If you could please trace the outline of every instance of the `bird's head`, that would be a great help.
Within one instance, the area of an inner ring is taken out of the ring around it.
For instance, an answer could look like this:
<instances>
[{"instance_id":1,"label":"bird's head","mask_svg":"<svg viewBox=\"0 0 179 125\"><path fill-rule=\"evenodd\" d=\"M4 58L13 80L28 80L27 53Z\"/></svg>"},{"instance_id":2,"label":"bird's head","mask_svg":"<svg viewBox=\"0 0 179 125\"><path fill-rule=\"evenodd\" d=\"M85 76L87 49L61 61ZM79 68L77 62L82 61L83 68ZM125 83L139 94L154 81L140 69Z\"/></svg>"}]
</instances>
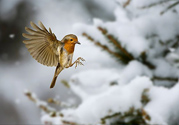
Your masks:
<instances>
[{"instance_id":1,"label":"bird's head","mask_svg":"<svg viewBox=\"0 0 179 125\"><path fill-rule=\"evenodd\" d=\"M67 35L63 38L61 42L65 44L75 44L73 45L77 44L81 44L78 40L77 36L72 34L68 34L70 35Z\"/></svg>"},{"instance_id":2,"label":"bird's head","mask_svg":"<svg viewBox=\"0 0 179 125\"><path fill-rule=\"evenodd\" d=\"M78 40L77 36L72 34L68 34L70 35L66 35L61 41L63 44L64 42L64 47L69 54L74 52L75 43L76 44L80 44L80 42Z\"/></svg>"}]
</instances>

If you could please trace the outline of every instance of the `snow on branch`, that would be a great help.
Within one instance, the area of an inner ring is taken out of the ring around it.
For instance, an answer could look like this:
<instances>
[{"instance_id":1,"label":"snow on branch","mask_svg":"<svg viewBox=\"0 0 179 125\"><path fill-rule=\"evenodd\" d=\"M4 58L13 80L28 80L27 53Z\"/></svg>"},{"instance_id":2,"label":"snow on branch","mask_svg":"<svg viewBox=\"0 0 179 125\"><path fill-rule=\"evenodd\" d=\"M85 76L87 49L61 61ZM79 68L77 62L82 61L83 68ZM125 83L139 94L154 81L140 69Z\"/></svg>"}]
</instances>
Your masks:
<instances>
[{"instance_id":1,"label":"snow on branch","mask_svg":"<svg viewBox=\"0 0 179 125\"><path fill-rule=\"evenodd\" d=\"M120 56L118 53L112 51L105 45L101 44L101 43L96 41L90 36L86 33L81 34L86 37L88 37L86 38L90 40L90 41L95 43L95 45L99 46L101 48L106 51L110 54L121 60L122 60L121 54Z\"/></svg>"},{"instance_id":2,"label":"snow on branch","mask_svg":"<svg viewBox=\"0 0 179 125\"><path fill-rule=\"evenodd\" d=\"M155 6L163 4L169 2L174 1L172 0L164 0L166 1L161 1L149 4L149 5L141 7L139 8L144 9L149 8Z\"/></svg>"},{"instance_id":3,"label":"snow on branch","mask_svg":"<svg viewBox=\"0 0 179 125\"><path fill-rule=\"evenodd\" d=\"M164 10L160 13L162 15L169 10L173 8L179 4L179 1L176 2L170 5Z\"/></svg>"},{"instance_id":4,"label":"snow on branch","mask_svg":"<svg viewBox=\"0 0 179 125\"><path fill-rule=\"evenodd\" d=\"M113 118L115 118L120 119L116 122L114 123L116 124L120 124L118 125L123 124L127 125L134 124L147 124L147 121L150 121L151 119L149 115L148 115L144 109L137 109L137 110L133 107L129 109L130 110L124 113L116 113L112 115L106 116L101 119L102 123L102 124L106 124L106 120Z\"/></svg>"},{"instance_id":5,"label":"snow on branch","mask_svg":"<svg viewBox=\"0 0 179 125\"><path fill-rule=\"evenodd\" d=\"M102 33L102 34L106 36L109 41L115 45L113 46L115 46L124 54L129 58L129 61L134 59L134 56L133 58L132 54L129 53L126 49L121 46L120 41L118 41L114 38L115 37L110 34L107 34L107 30L101 27L98 27L98 28Z\"/></svg>"},{"instance_id":6,"label":"snow on branch","mask_svg":"<svg viewBox=\"0 0 179 125\"><path fill-rule=\"evenodd\" d=\"M39 108L46 113L50 114L50 113L54 116L56 114L55 109L52 108L47 105L47 103L38 99L35 94L31 93L30 91L26 91L25 94L29 99L30 100L35 103L36 103Z\"/></svg>"},{"instance_id":7,"label":"snow on branch","mask_svg":"<svg viewBox=\"0 0 179 125\"><path fill-rule=\"evenodd\" d=\"M172 5L166 6L168 7L159 13L162 15L169 10L170 10L179 4L179 1L175 0L164 0L166 1L161 1L147 5L148 6L139 7L142 9L144 9L152 7L163 4L169 2L175 2L171 4Z\"/></svg>"},{"instance_id":8,"label":"snow on branch","mask_svg":"<svg viewBox=\"0 0 179 125\"><path fill-rule=\"evenodd\" d=\"M123 4L123 8L125 8L130 4L131 0L128 0Z\"/></svg>"},{"instance_id":9,"label":"snow on branch","mask_svg":"<svg viewBox=\"0 0 179 125\"><path fill-rule=\"evenodd\" d=\"M108 39L109 43L113 43L111 44L116 48L116 52L113 51L109 49L106 45L102 45L101 43L94 40L91 36L86 33L81 34L84 36L96 45L106 51L113 56L125 64L128 64L130 61L135 60L141 61L141 62L151 69L155 69L155 67L152 63L148 62L146 58L147 58L147 56L144 51L143 53L142 51L141 55L137 58L133 58L135 57L128 51L127 50L126 48L121 46L121 42L119 40L115 39L113 35L109 34L108 35L107 29L101 28L103 27L98 27L98 30L101 31L102 34Z\"/></svg>"}]
</instances>

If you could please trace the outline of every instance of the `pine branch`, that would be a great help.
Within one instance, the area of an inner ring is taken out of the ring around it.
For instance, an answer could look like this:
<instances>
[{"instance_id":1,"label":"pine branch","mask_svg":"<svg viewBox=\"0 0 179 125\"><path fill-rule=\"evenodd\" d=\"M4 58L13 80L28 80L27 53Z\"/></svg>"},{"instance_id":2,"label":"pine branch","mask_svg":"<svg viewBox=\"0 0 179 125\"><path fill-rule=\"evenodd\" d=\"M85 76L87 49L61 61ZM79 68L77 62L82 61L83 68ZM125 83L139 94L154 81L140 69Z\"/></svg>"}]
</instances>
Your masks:
<instances>
[{"instance_id":1,"label":"pine branch","mask_svg":"<svg viewBox=\"0 0 179 125\"><path fill-rule=\"evenodd\" d=\"M179 1L178 1L174 3L169 6L164 10L160 13L162 15L166 12L179 4Z\"/></svg>"},{"instance_id":2,"label":"pine branch","mask_svg":"<svg viewBox=\"0 0 179 125\"><path fill-rule=\"evenodd\" d=\"M147 6L139 7L142 9L150 8L151 7L159 5L165 3L173 1L177 1L176 2L170 5L164 10L161 12L159 13L162 15L166 12L179 4L179 1L177 0L165 0L167 1L162 1L155 3L153 3Z\"/></svg>"},{"instance_id":3,"label":"pine branch","mask_svg":"<svg viewBox=\"0 0 179 125\"><path fill-rule=\"evenodd\" d=\"M128 0L124 3L123 8L125 8L130 4L131 0Z\"/></svg>"},{"instance_id":4,"label":"pine branch","mask_svg":"<svg viewBox=\"0 0 179 125\"><path fill-rule=\"evenodd\" d=\"M179 35L177 35L176 38L176 40L171 47L172 48L177 48L179 45Z\"/></svg>"},{"instance_id":5,"label":"pine branch","mask_svg":"<svg viewBox=\"0 0 179 125\"><path fill-rule=\"evenodd\" d=\"M61 80L61 82L65 87L70 88L70 87L69 83L65 80Z\"/></svg>"},{"instance_id":6,"label":"pine branch","mask_svg":"<svg viewBox=\"0 0 179 125\"><path fill-rule=\"evenodd\" d=\"M37 104L39 101L39 100L34 97L31 92L25 92L25 95L33 102ZM39 105L39 108L45 112L49 114L54 112L54 110L52 110L46 106L44 105Z\"/></svg>"},{"instance_id":7,"label":"pine branch","mask_svg":"<svg viewBox=\"0 0 179 125\"><path fill-rule=\"evenodd\" d=\"M151 79L154 80L165 81L178 82L178 78L166 77L155 76Z\"/></svg>"},{"instance_id":8,"label":"pine branch","mask_svg":"<svg viewBox=\"0 0 179 125\"><path fill-rule=\"evenodd\" d=\"M113 118L114 118L118 117L118 121L117 121L112 124L123 124L127 125L136 124L141 125L139 124L143 125L141 124L147 124L146 121L146 120L150 121L151 118L150 117L147 113L143 108L141 109L136 109L136 111L133 107L129 109L130 110L124 113L120 113L120 112L112 114L113 115L104 116L106 117L101 118L101 123L104 124L106 123L106 120ZM127 122L126 122L125 118L129 118Z\"/></svg>"},{"instance_id":9,"label":"pine branch","mask_svg":"<svg viewBox=\"0 0 179 125\"><path fill-rule=\"evenodd\" d=\"M144 9L149 8L155 6L165 3L170 2L175 0L165 0L167 1L162 1L155 3L153 3L149 5L141 7L139 8Z\"/></svg>"},{"instance_id":10,"label":"pine branch","mask_svg":"<svg viewBox=\"0 0 179 125\"><path fill-rule=\"evenodd\" d=\"M150 99L148 95L149 89L147 88L148 89L144 89L144 90L141 97L141 101L144 107L150 100Z\"/></svg>"},{"instance_id":11,"label":"pine branch","mask_svg":"<svg viewBox=\"0 0 179 125\"><path fill-rule=\"evenodd\" d=\"M149 68L151 69L155 69L156 68L155 65L154 65L151 63L147 61L147 56L145 50L144 53L143 51L137 60L141 62L141 63L145 65Z\"/></svg>"},{"instance_id":12,"label":"pine branch","mask_svg":"<svg viewBox=\"0 0 179 125\"><path fill-rule=\"evenodd\" d=\"M54 104L63 108L74 108L78 106L70 104L69 103L61 102L52 98L50 98L46 101L49 103Z\"/></svg>"},{"instance_id":13,"label":"pine branch","mask_svg":"<svg viewBox=\"0 0 179 125\"><path fill-rule=\"evenodd\" d=\"M171 39L164 42L160 40L159 41L160 44L166 48L163 50L163 55L161 56L165 57L168 53L171 53L170 47L171 48L177 49L179 45L179 35L177 35L175 39Z\"/></svg>"},{"instance_id":14,"label":"pine branch","mask_svg":"<svg viewBox=\"0 0 179 125\"><path fill-rule=\"evenodd\" d=\"M110 54L112 55L123 62L124 63L126 64L131 61L135 59L132 55L133 54L131 54L119 44L121 43L119 42L116 40L115 40L113 36L109 34L107 34L107 30L104 29L100 27L97 28L102 32L103 36L104 35L109 39L112 44L113 42L113 45L118 49L116 50L120 50L120 52L116 52L112 51L105 45L103 45L99 42L95 41L92 37L85 33L81 34L84 36L96 45L106 51ZM144 52L139 56L141 57L136 58L136 60L140 61L142 63L151 69L155 69L155 66L151 63L146 60L147 56L145 52Z\"/></svg>"},{"instance_id":15,"label":"pine branch","mask_svg":"<svg viewBox=\"0 0 179 125\"><path fill-rule=\"evenodd\" d=\"M62 120L63 124L66 125L85 125L83 124L78 124L74 122Z\"/></svg>"},{"instance_id":16,"label":"pine branch","mask_svg":"<svg viewBox=\"0 0 179 125\"><path fill-rule=\"evenodd\" d=\"M149 96L148 95L149 90L148 88L143 90L141 98L141 103L144 105L141 107L142 108L136 109L133 107L132 107L127 111L123 113L119 112L115 113L111 115L108 115L102 118L101 119L101 123L104 124L106 123L106 120L114 118L115 118L119 119L112 124L116 125L121 124L129 125L134 124L141 125L146 124L148 123L146 122L151 120L151 118L148 114L143 108L150 100ZM125 120L128 119L127 121Z\"/></svg>"},{"instance_id":17,"label":"pine branch","mask_svg":"<svg viewBox=\"0 0 179 125\"><path fill-rule=\"evenodd\" d=\"M107 33L107 30L101 27L98 27L98 28L102 33L102 34L106 36L110 42L111 42L118 48L119 48L120 51L124 54L131 60L135 59L134 58L132 55L132 54L129 53L126 49L121 46L120 42L117 41L112 35Z\"/></svg>"},{"instance_id":18,"label":"pine branch","mask_svg":"<svg viewBox=\"0 0 179 125\"><path fill-rule=\"evenodd\" d=\"M96 44L94 45L96 45L106 51L110 54L121 60L123 60L123 58L117 53L110 50L106 45L102 45L101 43L96 41L90 36L85 33L81 34L84 36L92 42Z\"/></svg>"},{"instance_id":19,"label":"pine branch","mask_svg":"<svg viewBox=\"0 0 179 125\"><path fill-rule=\"evenodd\" d=\"M43 105L39 105L39 108L48 114L52 117L61 116L59 117L63 117L65 116L61 113L57 112L56 111L51 109L47 106ZM37 99L32 93L28 91L29 92L25 92L25 95L33 102L37 104L39 103L37 102L41 102L41 100ZM87 125L85 124L79 124L74 122L63 120L62 121L65 125L69 124L70 125ZM52 99L49 99L48 102L51 103L59 104L61 103ZM46 121L45 124L49 125L50 123L50 125L53 124L50 120L50 122Z\"/></svg>"}]
</instances>

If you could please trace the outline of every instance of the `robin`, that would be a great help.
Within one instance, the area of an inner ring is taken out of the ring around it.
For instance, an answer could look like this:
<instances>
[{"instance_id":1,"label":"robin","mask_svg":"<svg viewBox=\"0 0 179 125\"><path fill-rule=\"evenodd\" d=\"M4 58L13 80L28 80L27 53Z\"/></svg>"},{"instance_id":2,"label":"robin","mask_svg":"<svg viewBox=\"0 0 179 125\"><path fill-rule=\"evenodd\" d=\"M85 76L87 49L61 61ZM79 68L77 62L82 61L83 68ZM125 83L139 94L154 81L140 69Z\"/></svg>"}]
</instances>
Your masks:
<instances>
[{"instance_id":1,"label":"robin","mask_svg":"<svg viewBox=\"0 0 179 125\"><path fill-rule=\"evenodd\" d=\"M42 23L42 22L39 21L39 27L35 24L32 22L30 22L31 25L35 30L25 27L25 30L31 34L22 33L23 37L28 38L28 40L24 40L23 42L26 46L32 57L40 63L47 66L56 66L56 68L53 79L51 83L50 88L52 88L55 86L56 80L58 76L63 69L71 67L75 64L75 69L78 65L82 65L84 64L80 61L85 61L84 59L80 57L75 61L72 64L72 60L75 47L76 44L80 44L76 35L72 34L66 35L61 41L57 40L57 39L54 33L52 33L52 31L49 27L49 32Z\"/></svg>"}]
</instances>

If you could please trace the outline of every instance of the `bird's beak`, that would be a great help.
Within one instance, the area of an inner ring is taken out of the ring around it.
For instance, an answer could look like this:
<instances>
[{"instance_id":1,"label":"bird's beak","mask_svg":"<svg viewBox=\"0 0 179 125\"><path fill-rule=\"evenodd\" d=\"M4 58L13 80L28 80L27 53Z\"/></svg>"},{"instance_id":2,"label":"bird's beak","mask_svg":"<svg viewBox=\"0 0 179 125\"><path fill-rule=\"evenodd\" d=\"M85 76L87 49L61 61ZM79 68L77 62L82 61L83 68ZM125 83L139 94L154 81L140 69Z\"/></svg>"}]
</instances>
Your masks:
<instances>
[{"instance_id":1,"label":"bird's beak","mask_svg":"<svg viewBox=\"0 0 179 125\"><path fill-rule=\"evenodd\" d=\"M76 43L77 44L81 44L78 40Z\"/></svg>"}]
</instances>

